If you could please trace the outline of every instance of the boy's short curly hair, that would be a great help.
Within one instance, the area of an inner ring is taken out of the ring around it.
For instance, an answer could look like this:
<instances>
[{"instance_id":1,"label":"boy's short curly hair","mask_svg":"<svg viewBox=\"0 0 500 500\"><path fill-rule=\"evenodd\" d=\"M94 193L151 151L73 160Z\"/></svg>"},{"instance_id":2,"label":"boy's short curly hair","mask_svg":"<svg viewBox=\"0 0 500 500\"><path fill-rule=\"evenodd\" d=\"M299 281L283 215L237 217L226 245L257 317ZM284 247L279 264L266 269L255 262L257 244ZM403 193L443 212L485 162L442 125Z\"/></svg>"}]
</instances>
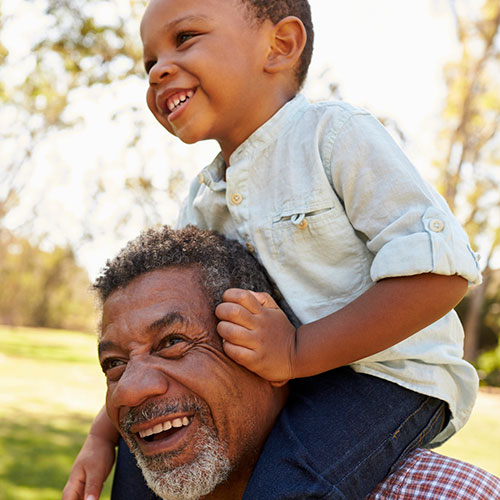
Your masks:
<instances>
[{"instance_id":1,"label":"boy's short curly hair","mask_svg":"<svg viewBox=\"0 0 500 500\"><path fill-rule=\"evenodd\" d=\"M308 0L238 0L247 6L256 19L262 22L268 19L275 24L287 16L294 16L300 19L304 25L307 36L307 41L297 67L296 74L298 89L302 87L306 78L313 52L314 34L311 12L310 6Z\"/></svg>"},{"instance_id":2,"label":"boy's short curly hair","mask_svg":"<svg viewBox=\"0 0 500 500\"><path fill-rule=\"evenodd\" d=\"M264 269L250 253L239 242L228 239L213 231L203 231L193 226L175 230L167 226L146 230L137 238L129 242L114 259L108 261L93 286L102 304L113 291L124 288L135 278L146 273L170 267L183 268L196 268L200 271L199 276L209 304L213 308L220 302L223 292L229 288L241 288L257 291L267 292L274 296L275 300L279 299L277 291L273 286Z\"/></svg>"}]
</instances>

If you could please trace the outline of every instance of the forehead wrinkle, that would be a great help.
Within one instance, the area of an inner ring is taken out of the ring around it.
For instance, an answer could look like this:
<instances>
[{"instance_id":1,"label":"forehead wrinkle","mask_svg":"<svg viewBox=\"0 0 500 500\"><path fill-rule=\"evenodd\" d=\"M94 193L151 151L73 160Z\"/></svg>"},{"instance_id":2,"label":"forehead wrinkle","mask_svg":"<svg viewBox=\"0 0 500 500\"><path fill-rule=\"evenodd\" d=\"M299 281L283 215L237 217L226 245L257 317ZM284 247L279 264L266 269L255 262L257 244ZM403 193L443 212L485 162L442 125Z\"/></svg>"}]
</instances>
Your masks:
<instances>
[{"instance_id":1,"label":"forehead wrinkle","mask_svg":"<svg viewBox=\"0 0 500 500\"><path fill-rule=\"evenodd\" d=\"M188 318L185 317L185 315L177 311L167 313L162 317L156 320L147 327L147 331L152 333L156 332L173 324L187 325L189 322Z\"/></svg>"},{"instance_id":2,"label":"forehead wrinkle","mask_svg":"<svg viewBox=\"0 0 500 500\"><path fill-rule=\"evenodd\" d=\"M190 320L180 312L175 311L173 312L169 312L149 325L145 330L149 333L155 333L174 324L185 326L190 324ZM99 357L106 352L114 350L119 348L118 344L109 340L102 340L98 342L98 353Z\"/></svg>"}]
</instances>

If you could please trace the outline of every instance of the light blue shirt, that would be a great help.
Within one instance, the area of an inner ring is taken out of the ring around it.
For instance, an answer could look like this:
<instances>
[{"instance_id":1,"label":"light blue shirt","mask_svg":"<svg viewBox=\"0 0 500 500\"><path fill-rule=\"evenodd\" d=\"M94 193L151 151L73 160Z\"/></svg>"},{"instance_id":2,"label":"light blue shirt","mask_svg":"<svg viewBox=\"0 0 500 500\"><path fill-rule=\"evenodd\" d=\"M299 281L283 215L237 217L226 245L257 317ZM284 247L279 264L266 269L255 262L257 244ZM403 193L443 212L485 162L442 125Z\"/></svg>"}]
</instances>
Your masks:
<instances>
[{"instance_id":1,"label":"light blue shirt","mask_svg":"<svg viewBox=\"0 0 500 500\"><path fill-rule=\"evenodd\" d=\"M370 113L341 102L309 104L300 94L289 102L247 139L232 155L224 177L225 166L221 154L198 175L181 210L178 225L194 224L203 229L213 229L241 242L258 257L301 322L308 323L333 313L349 303L382 278L429 273L464 276L472 285L481 280L476 257L470 247L467 237L441 196L425 182L383 126ZM389 380L409 389L444 400L449 404L452 416L449 425L434 439L434 445L442 442L463 426L470 414L477 394L478 379L474 368L463 359L463 330L456 313L452 311L433 324L407 339L377 354L353 363L353 370Z\"/></svg>"}]
</instances>

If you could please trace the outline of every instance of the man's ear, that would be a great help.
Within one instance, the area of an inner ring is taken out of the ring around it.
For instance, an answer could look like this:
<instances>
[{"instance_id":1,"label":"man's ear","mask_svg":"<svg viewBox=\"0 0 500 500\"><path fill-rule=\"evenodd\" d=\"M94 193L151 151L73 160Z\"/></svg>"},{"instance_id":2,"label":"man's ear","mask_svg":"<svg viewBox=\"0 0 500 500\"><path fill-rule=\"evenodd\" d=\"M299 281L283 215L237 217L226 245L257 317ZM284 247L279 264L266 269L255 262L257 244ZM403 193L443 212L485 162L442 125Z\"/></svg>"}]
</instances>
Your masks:
<instances>
[{"instance_id":1,"label":"man's ear","mask_svg":"<svg viewBox=\"0 0 500 500\"><path fill-rule=\"evenodd\" d=\"M279 21L274 27L272 33L272 37L270 49L265 66L265 71L269 73L275 73L286 70L293 69L297 63L303 51L307 38L305 28L302 22L299 18L292 16L288 16Z\"/></svg>"}]
</instances>

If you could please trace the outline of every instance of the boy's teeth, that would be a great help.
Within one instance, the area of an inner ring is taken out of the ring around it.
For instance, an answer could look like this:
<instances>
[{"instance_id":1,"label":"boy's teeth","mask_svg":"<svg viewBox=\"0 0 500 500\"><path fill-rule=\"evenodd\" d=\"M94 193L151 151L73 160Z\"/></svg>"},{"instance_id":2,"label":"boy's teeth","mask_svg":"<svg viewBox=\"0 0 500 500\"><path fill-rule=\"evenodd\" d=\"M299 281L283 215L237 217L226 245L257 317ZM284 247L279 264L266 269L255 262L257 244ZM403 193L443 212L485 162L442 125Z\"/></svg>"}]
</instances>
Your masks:
<instances>
[{"instance_id":1,"label":"boy's teeth","mask_svg":"<svg viewBox=\"0 0 500 500\"><path fill-rule=\"evenodd\" d=\"M190 90L189 91L180 93L175 96L176 97L170 98L167 102L167 106L170 112L172 111L178 106L186 101L194 95L194 91Z\"/></svg>"}]
</instances>

